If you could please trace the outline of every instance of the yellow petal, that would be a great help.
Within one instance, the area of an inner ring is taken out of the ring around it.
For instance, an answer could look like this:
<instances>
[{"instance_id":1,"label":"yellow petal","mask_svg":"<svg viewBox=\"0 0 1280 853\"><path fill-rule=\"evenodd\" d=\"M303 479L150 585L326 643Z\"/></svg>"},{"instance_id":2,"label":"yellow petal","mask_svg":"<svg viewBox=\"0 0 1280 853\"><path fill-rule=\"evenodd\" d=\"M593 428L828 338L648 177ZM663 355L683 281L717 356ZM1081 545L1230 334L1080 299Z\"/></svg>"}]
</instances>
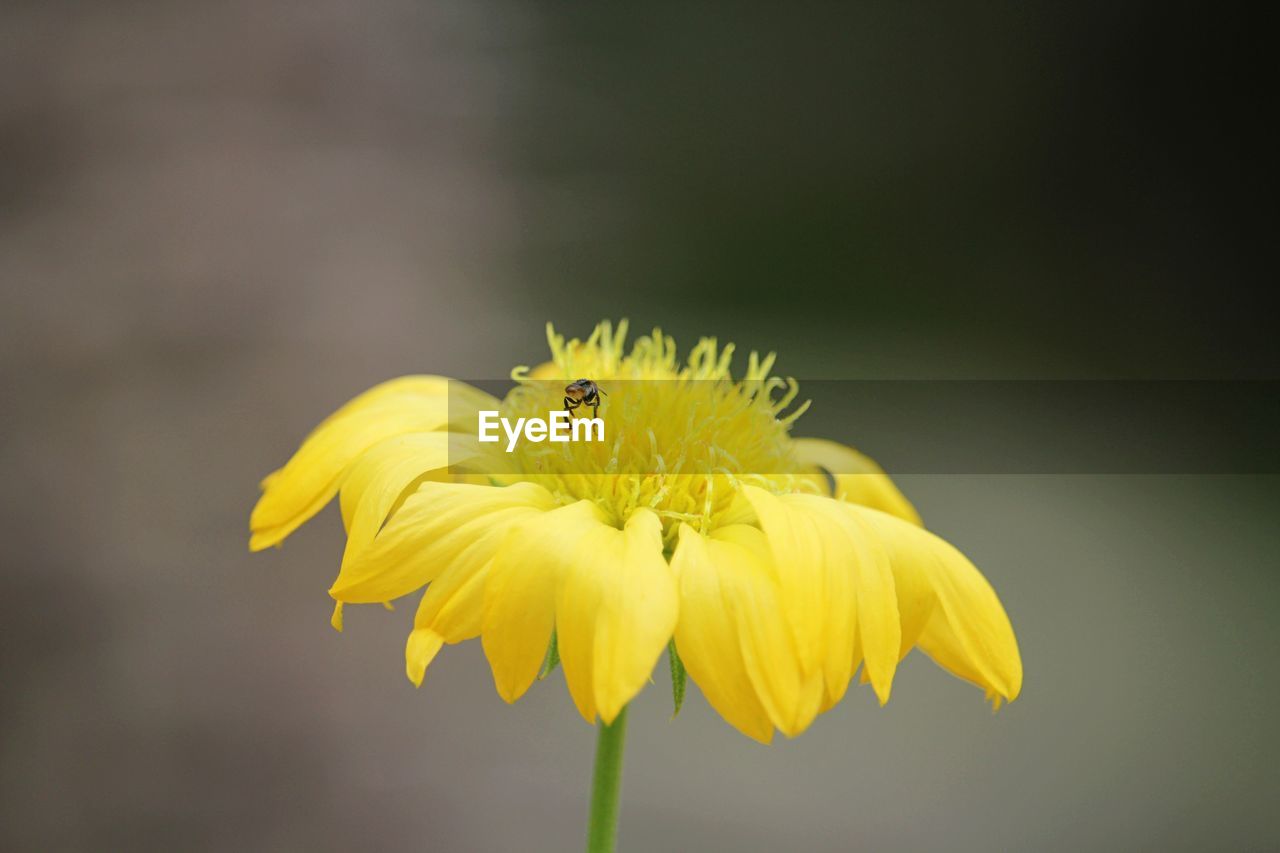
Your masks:
<instances>
[{"instance_id":1,"label":"yellow petal","mask_svg":"<svg viewBox=\"0 0 1280 853\"><path fill-rule=\"evenodd\" d=\"M778 497L758 488L748 486L742 491L756 513L772 554L772 562L778 575L782 610L795 636L798 656L805 674L818 669L824 655L828 607L826 592L827 561L821 537L808 515L794 510Z\"/></svg>"},{"instance_id":2,"label":"yellow petal","mask_svg":"<svg viewBox=\"0 0 1280 853\"><path fill-rule=\"evenodd\" d=\"M805 681L801 674L794 641L779 604L779 588L768 545L760 529L744 525L723 526L706 538L686 525L681 525L678 544L671 562L680 593L679 620L676 629L676 644L688 672L709 702L732 726L757 741L769 743L775 726L790 736L798 733L799 708L811 703L804 698Z\"/></svg>"},{"instance_id":3,"label":"yellow petal","mask_svg":"<svg viewBox=\"0 0 1280 853\"><path fill-rule=\"evenodd\" d=\"M286 465L263 480L264 492L251 514L251 550L259 550L279 543L324 506L337 493L348 467L360 454L383 439L399 434L440 430L452 420L464 420L473 414L473 407L484 404L487 395L437 376L410 376L384 383L357 397L338 410L312 432Z\"/></svg>"},{"instance_id":4,"label":"yellow petal","mask_svg":"<svg viewBox=\"0 0 1280 853\"><path fill-rule=\"evenodd\" d=\"M497 548L491 548L490 558L464 561L452 565L430 584L420 603L415 619L415 629L427 628L438 634L448 643L453 644L477 637L481 635L484 600L484 591L492 553Z\"/></svg>"},{"instance_id":5,"label":"yellow petal","mask_svg":"<svg viewBox=\"0 0 1280 853\"><path fill-rule=\"evenodd\" d=\"M352 464L341 488L340 506L348 537L343 559L344 563L370 543L405 492L424 478L443 480L447 477L444 470L449 464L449 441L451 432L426 432L401 435L385 439L367 450Z\"/></svg>"},{"instance_id":6,"label":"yellow petal","mask_svg":"<svg viewBox=\"0 0 1280 853\"><path fill-rule=\"evenodd\" d=\"M600 521L580 527L578 539L558 542L563 568L556 599L556 630L559 653L570 692L582 716L593 722L597 713L605 723L611 723L624 706L643 687L675 630L679 603L671 570L663 556L660 520L652 511L642 509L634 511L622 531Z\"/></svg>"},{"instance_id":7,"label":"yellow petal","mask_svg":"<svg viewBox=\"0 0 1280 853\"><path fill-rule=\"evenodd\" d=\"M524 517L553 508L556 500L544 487L531 483L520 483L505 487L482 486L428 481L421 484L404 502L369 545L344 564L329 594L336 599L351 603L372 603L392 600L422 587L452 566L471 570L487 561L511 525Z\"/></svg>"},{"instance_id":8,"label":"yellow petal","mask_svg":"<svg viewBox=\"0 0 1280 853\"><path fill-rule=\"evenodd\" d=\"M1016 638L1007 616L994 590L972 563L953 546L933 534L881 512L857 507L850 510L861 516L879 535L889 556L901 599L900 608L915 624L904 623L904 635L915 633L917 645L945 669L1010 702L1021 692L1022 666Z\"/></svg>"},{"instance_id":9,"label":"yellow petal","mask_svg":"<svg viewBox=\"0 0 1280 853\"><path fill-rule=\"evenodd\" d=\"M578 538L602 523L601 511L590 501L580 501L574 504L547 512L513 527L494 555L485 585L482 624L482 643L491 667L498 692L508 702L515 702L533 682L542 663L555 623L556 590L565 557L579 547Z\"/></svg>"},{"instance_id":10,"label":"yellow petal","mask_svg":"<svg viewBox=\"0 0 1280 853\"><path fill-rule=\"evenodd\" d=\"M897 664L902 655L901 629L896 584L889 555L877 532L867 524L855 506L838 500L797 494L790 500L816 514L823 515L843 531L852 549L852 558L848 564L853 576L856 604L856 631L850 660L863 662L864 683L870 681L882 705L888 701ZM829 705L841 697L832 693L828 684Z\"/></svg>"},{"instance_id":11,"label":"yellow petal","mask_svg":"<svg viewBox=\"0 0 1280 853\"><path fill-rule=\"evenodd\" d=\"M421 686L426 669L442 647L444 640L442 636L429 629L415 629L411 632L406 645L406 674L415 686Z\"/></svg>"},{"instance_id":12,"label":"yellow petal","mask_svg":"<svg viewBox=\"0 0 1280 853\"><path fill-rule=\"evenodd\" d=\"M421 684L426 668L443 643L453 644L479 636L481 632L485 587L491 559L503 536L489 536L473 546L471 558L454 562L431 582L421 600L415 616L414 628L406 649L407 674L416 686Z\"/></svg>"},{"instance_id":13,"label":"yellow petal","mask_svg":"<svg viewBox=\"0 0 1280 853\"><path fill-rule=\"evenodd\" d=\"M768 543L779 578L782 608L797 640L797 649L804 674L821 673L824 688L813 705L801 713L802 728L824 707L834 704L847 688L852 671L854 636L864 606L882 610L887 606L875 583L884 583L867 548L867 538L851 535L845 520L840 515L841 504L832 499L800 494L774 496L753 486L743 490L756 512ZM892 646L882 667L878 665L884 656L877 655L877 692L886 700L896 661L898 634L890 581L887 614L872 614L863 627L873 655L891 642ZM860 603L861 596L867 596L867 604Z\"/></svg>"},{"instance_id":14,"label":"yellow petal","mask_svg":"<svg viewBox=\"0 0 1280 853\"><path fill-rule=\"evenodd\" d=\"M824 469L835 482L833 497L886 512L917 525L922 523L919 514L884 471L870 458L851 448L825 439L799 438L794 440L796 455L800 463Z\"/></svg>"}]
</instances>

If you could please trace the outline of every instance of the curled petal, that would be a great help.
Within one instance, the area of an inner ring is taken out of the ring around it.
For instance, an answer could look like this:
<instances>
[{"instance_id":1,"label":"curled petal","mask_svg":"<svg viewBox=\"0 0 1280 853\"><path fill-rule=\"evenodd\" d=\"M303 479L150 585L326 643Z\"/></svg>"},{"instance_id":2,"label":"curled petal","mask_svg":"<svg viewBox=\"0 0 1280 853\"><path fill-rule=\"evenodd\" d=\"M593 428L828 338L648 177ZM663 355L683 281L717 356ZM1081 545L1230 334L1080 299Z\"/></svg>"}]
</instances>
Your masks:
<instances>
[{"instance_id":1,"label":"curled petal","mask_svg":"<svg viewBox=\"0 0 1280 853\"><path fill-rule=\"evenodd\" d=\"M532 514L546 512L555 506L554 497L542 486L528 482L501 487L427 481L421 484L403 503L370 544L344 564L330 592L335 599L351 603L385 602L406 595L438 577L446 569L471 572L486 564L512 524Z\"/></svg>"},{"instance_id":2,"label":"curled petal","mask_svg":"<svg viewBox=\"0 0 1280 853\"><path fill-rule=\"evenodd\" d=\"M406 647L406 674L416 687L421 685L427 668L444 643L454 644L480 635L484 595L489 562L469 561L450 567L429 585L420 602Z\"/></svg>"},{"instance_id":3,"label":"curled petal","mask_svg":"<svg viewBox=\"0 0 1280 853\"><path fill-rule=\"evenodd\" d=\"M624 705L641 689L674 631L678 606L674 580L662 554L661 525L656 515L645 509L633 513L622 531L607 523L601 510L590 502L583 501L542 515L516 527L495 556L486 589L482 638L500 694L510 702L522 695L536 676L554 625L562 665L574 704L586 720L612 722Z\"/></svg>"},{"instance_id":4,"label":"curled petal","mask_svg":"<svg viewBox=\"0 0 1280 853\"><path fill-rule=\"evenodd\" d=\"M852 574L856 605L856 631L850 657L853 665L862 660L864 681L871 683L881 704L888 702L897 665L902 655L902 632L899 603L890 556L878 533L868 525L854 505L832 499L810 496L793 496L790 500L827 519L842 531L849 544L853 557L837 558ZM833 690L837 685L829 683L827 706L833 705L844 691Z\"/></svg>"},{"instance_id":5,"label":"curled petal","mask_svg":"<svg viewBox=\"0 0 1280 853\"><path fill-rule=\"evenodd\" d=\"M541 665L555 625L556 590L565 554L576 546L577 539L603 523L601 511L589 501L580 502L544 513L530 522L513 527L493 557L485 587L482 620L482 643L491 667L498 692L508 702L515 702L533 682Z\"/></svg>"},{"instance_id":6,"label":"curled petal","mask_svg":"<svg viewBox=\"0 0 1280 853\"><path fill-rule=\"evenodd\" d=\"M590 722L598 715L609 724L644 685L674 632L678 610L678 599L671 570L663 556L660 519L651 511L642 509L633 512L622 531L603 523L596 523L574 547L574 553L565 560L556 600L556 627L559 652L570 692L581 714Z\"/></svg>"},{"instance_id":7,"label":"curled petal","mask_svg":"<svg viewBox=\"0 0 1280 853\"><path fill-rule=\"evenodd\" d=\"M416 612L414 626L406 647L406 671L409 678L417 687L421 685L427 667L444 643L453 644L479 636L481 632L485 590L492 558L505 536L504 528L500 534L481 537L471 547L467 558L454 561L427 587Z\"/></svg>"},{"instance_id":8,"label":"curled petal","mask_svg":"<svg viewBox=\"0 0 1280 853\"><path fill-rule=\"evenodd\" d=\"M922 523L918 512L881 468L870 458L851 448L825 439L801 438L794 440L796 455L801 463L824 470L836 484L832 496L838 499L884 511L917 525Z\"/></svg>"},{"instance_id":9,"label":"curled petal","mask_svg":"<svg viewBox=\"0 0 1280 853\"><path fill-rule=\"evenodd\" d=\"M410 634L406 644L406 674L415 686L421 686L427 668L445 643L443 636L430 629L421 629L415 628Z\"/></svg>"},{"instance_id":10,"label":"curled petal","mask_svg":"<svg viewBox=\"0 0 1280 853\"><path fill-rule=\"evenodd\" d=\"M887 514L854 506L850 511L860 516L879 536L888 555L896 581L903 618L904 646L912 642L948 671L983 688L991 696L1013 701L1021 690L1022 666L1016 638L1006 613L990 584L964 555L938 536Z\"/></svg>"},{"instance_id":11,"label":"curled petal","mask_svg":"<svg viewBox=\"0 0 1280 853\"><path fill-rule=\"evenodd\" d=\"M410 376L386 382L354 398L318 426L284 467L262 481L263 492L250 518L250 549L257 551L279 543L327 504L339 490L350 464L367 449L385 438L406 433L432 431L444 428L452 420L464 420L473 408L489 397L457 382L451 395L449 380L435 376Z\"/></svg>"},{"instance_id":12,"label":"curled petal","mask_svg":"<svg viewBox=\"0 0 1280 853\"><path fill-rule=\"evenodd\" d=\"M367 450L351 465L340 491L340 506L348 537L343 559L344 564L370 543L393 510L409 490L425 479L446 480L446 467L450 465L450 441L452 432L424 432L395 436L385 439Z\"/></svg>"},{"instance_id":13,"label":"curled petal","mask_svg":"<svg viewBox=\"0 0 1280 853\"><path fill-rule=\"evenodd\" d=\"M802 730L800 708L813 703L805 697L806 683L800 669L794 639L782 613L777 575L763 532L753 526L733 525L720 528L706 537L682 524L672 563L680 594L679 619L674 637L687 670L708 701L730 724L751 738L768 744L776 727L791 736Z\"/></svg>"},{"instance_id":14,"label":"curled petal","mask_svg":"<svg viewBox=\"0 0 1280 853\"><path fill-rule=\"evenodd\" d=\"M756 514L772 556L771 563L778 575L781 607L794 635L801 665L806 674L818 669L825 649L828 614L831 609L827 596L828 560L822 534L808 514L797 510L789 501L758 488L748 486L743 492ZM852 612L852 606L844 608L845 613Z\"/></svg>"},{"instance_id":15,"label":"curled petal","mask_svg":"<svg viewBox=\"0 0 1280 853\"><path fill-rule=\"evenodd\" d=\"M853 528L840 509L846 505L828 498L798 494L775 496L753 486L743 490L754 509L767 539L779 580L782 607L794 634L803 673L820 672L824 689L810 708L802 709L801 718L804 726L824 707L830 707L842 696L849 683L858 637L868 661L875 661L871 671L880 701L886 701L896 664L899 639L892 580L887 567L873 552L867 537Z\"/></svg>"}]
</instances>

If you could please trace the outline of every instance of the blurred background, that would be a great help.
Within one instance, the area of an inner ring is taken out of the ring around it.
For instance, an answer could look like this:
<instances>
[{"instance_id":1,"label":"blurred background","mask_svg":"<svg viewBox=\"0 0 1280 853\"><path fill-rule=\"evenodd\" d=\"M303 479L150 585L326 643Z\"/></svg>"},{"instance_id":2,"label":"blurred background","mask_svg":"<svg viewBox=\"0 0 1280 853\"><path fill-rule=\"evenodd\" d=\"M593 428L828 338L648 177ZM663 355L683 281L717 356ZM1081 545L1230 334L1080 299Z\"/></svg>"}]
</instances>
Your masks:
<instances>
[{"instance_id":1,"label":"blurred background","mask_svg":"<svg viewBox=\"0 0 1280 853\"><path fill-rule=\"evenodd\" d=\"M246 523L258 485L336 405L382 379L415 371L492 378L545 357L544 321L581 336L605 316L665 328L687 346L701 333L782 354L778 369L801 378L1277 379L1280 366L1266 284L1273 89L1259 73L1270 27L1224 8L1171 4L882 4L790 10L647 5L643 11L469 2L134 3L0 2L0 515L5 593L0 599L0 847L9 850L560 850L581 848L594 733L575 713L558 674L511 707L497 698L478 642L446 649L416 692L403 677L403 646L414 607L349 609L345 635L330 630L327 588L341 556L341 523L332 507L278 551L249 555ZM729 729L694 691L674 721L664 666L632 710L621 829L622 850L1259 850L1280 847L1276 664L1280 488L1271 476L922 474L900 478L932 527L970 554L998 589L1020 637L1028 677L1022 699L993 716L977 692L913 654L883 710L862 687L799 739L761 748Z\"/></svg>"}]
</instances>

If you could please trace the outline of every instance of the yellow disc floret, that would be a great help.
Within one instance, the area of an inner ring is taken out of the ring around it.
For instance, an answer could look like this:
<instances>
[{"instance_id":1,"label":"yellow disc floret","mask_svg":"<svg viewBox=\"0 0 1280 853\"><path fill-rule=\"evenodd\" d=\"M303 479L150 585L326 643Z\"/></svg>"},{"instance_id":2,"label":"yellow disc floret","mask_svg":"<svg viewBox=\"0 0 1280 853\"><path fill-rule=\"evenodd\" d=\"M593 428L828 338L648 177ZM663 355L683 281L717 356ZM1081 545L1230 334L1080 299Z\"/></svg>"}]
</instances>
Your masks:
<instances>
[{"instance_id":1,"label":"yellow disc floret","mask_svg":"<svg viewBox=\"0 0 1280 853\"><path fill-rule=\"evenodd\" d=\"M599 415L606 423L604 442L520 443L503 463L514 468L509 478L537 481L567 504L584 498L597 503L620 528L638 507L653 510L663 521L663 541L672 545L680 521L707 530L730 511L744 483L776 492L819 491L812 477L801 475L788 430L809 404L794 405L799 391L795 381L768 377L775 356L750 353L745 374L737 380L730 373L733 345L720 346L714 338L701 338L682 365L677 360L675 340L658 330L636 340L629 352L624 351L626 321L616 327L602 322L587 340L566 340L547 324L552 361L533 370L518 368L511 374L517 384L502 402L502 416L510 419L542 417L559 404L565 383L589 376L606 394Z\"/></svg>"}]
</instances>

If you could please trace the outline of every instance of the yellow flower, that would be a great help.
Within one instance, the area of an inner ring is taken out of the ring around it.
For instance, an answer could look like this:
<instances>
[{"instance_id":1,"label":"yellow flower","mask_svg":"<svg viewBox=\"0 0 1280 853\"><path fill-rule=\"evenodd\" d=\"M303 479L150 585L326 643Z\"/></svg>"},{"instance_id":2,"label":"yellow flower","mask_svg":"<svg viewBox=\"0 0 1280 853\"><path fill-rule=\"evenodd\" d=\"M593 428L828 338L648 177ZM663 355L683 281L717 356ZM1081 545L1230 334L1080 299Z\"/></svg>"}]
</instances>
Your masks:
<instances>
[{"instance_id":1,"label":"yellow flower","mask_svg":"<svg viewBox=\"0 0 1280 853\"><path fill-rule=\"evenodd\" d=\"M733 348L703 338L681 364L673 341L658 330L625 349L626 324L600 324L586 341L566 340L548 327L551 362L513 371L514 389L501 401L468 386L430 375L399 378L361 394L322 423L283 468L267 477L250 523L253 551L278 544L337 494L349 540L332 590L339 630L343 603L386 603L424 588L406 650L407 672L416 685L441 646L480 636L500 696L514 702L535 682L554 637L572 699L585 719L611 722L647 681L657 660L672 639L689 675L721 716L748 736L767 743L776 729L792 737L840 700L857 670L884 704L901 657L917 646L946 670L981 687L996 706L1019 695L1022 673L1015 636L995 592L963 554L923 528L913 507L875 463L850 448L826 440L794 438L796 384L770 378L774 357L751 354L741 380L729 376ZM518 416L547 413L547 390L585 376L610 392L601 411L611 432L605 442L561 444L477 445L474 427L480 409Z\"/></svg>"}]
</instances>

